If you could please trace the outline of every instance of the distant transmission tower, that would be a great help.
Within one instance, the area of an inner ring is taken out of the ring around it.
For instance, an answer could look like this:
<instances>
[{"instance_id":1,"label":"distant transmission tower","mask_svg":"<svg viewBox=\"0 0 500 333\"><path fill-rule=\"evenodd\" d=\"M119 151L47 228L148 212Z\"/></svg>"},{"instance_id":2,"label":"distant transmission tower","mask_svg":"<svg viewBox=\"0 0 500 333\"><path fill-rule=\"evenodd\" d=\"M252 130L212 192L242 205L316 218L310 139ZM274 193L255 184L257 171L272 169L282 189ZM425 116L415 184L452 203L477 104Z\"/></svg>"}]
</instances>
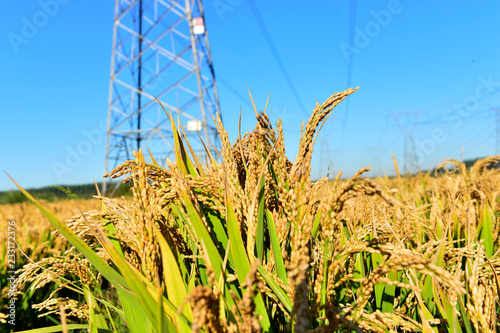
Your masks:
<instances>
[{"instance_id":1,"label":"distant transmission tower","mask_svg":"<svg viewBox=\"0 0 500 333\"><path fill-rule=\"evenodd\" d=\"M320 178L327 177L330 179L334 178L337 171L335 168L335 161L339 155L342 155L342 151L339 149L332 149L330 148L327 140L324 137L321 141L320 150L320 167L319 176Z\"/></svg>"},{"instance_id":2,"label":"distant transmission tower","mask_svg":"<svg viewBox=\"0 0 500 333\"><path fill-rule=\"evenodd\" d=\"M407 174L409 173L412 174L420 171L420 167L418 161L416 153L416 149L413 135L419 121L419 117L424 113L421 111L417 112L412 112L393 114L393 116L404 135L404 173ZM400 119L404 119L407 121L404 122Z\"/></svg>"},{"instance_id":3,"label":"distant transmission tower","mask_svg":"<svg viewBox=\"0 0 500 333\"><path fill-rule=\"evenodd\" d=\"M490 106L490 107L496 114L496 155L500 155L500 108L495 108Z\"/></svg>"},{"instance_id":4,"label":"distant transmission tower","mask_svg":"<svg viewBox=\"0 0 500 333\"><path fill-rule=\"evenodd\" d=\"M384 155L386 152L386 147L384 146L374 146L372 147L368 147L367 146L366 151L368 151L372 157L373 161L373 173L374 177L378 177L386 175L385 174L385 167L386 166L382 167L381 159Z\"/></svg>"},{"instance_id":5,"label":"distant transmission tower","mask_svg":"<svg viewBox=\"0 0 500 333\"><path fill-rule=\"evenodd\" d=\"M334 169L335 165L335 159L343 152L339 149L331 149L329 144L330 138L333 132L334 126L337 121L340 119L336 116L336 117L330 119L329 131L322 136L320 143L320 153L319 174L319 178L327 177L330 179L335 176L334 172L337 171Z\"/></svg>"},{"instance_id":6,"label":"distant transmission tower","mask_svg":"<svg viewBox=\"0 0 500 333\"><path fill-rule=\"evenodd\" d=\"M496 155L500 155L500 109L496 109Z\"/></svg>"},{"instance_id":7,"label":"distant transmission tower","mask_svg":"<svg viewBox=\"0 0 500 333\"><path fill-rule=\"evenodd\" d=\"M134 158L132 151L142 148L147 155L147 147L158 161L173 154L173 135L170 123L165 113L154 97L158 98L166 109L171 111L176 121L178 117L186 129L186 136L196 138L190 141L196 154L203 155L204 149L197 138L200 134L207 147L218 148L219 144L215 127L208 125L213 115L220 112L217 90L201 0L170 1L166 0L116 0L112 52L108 112L107 143L105 161L105 173L109 172L123 161ZM107 193L107 182L104 178L103 193Z\"/></svg>"}]
</instances>

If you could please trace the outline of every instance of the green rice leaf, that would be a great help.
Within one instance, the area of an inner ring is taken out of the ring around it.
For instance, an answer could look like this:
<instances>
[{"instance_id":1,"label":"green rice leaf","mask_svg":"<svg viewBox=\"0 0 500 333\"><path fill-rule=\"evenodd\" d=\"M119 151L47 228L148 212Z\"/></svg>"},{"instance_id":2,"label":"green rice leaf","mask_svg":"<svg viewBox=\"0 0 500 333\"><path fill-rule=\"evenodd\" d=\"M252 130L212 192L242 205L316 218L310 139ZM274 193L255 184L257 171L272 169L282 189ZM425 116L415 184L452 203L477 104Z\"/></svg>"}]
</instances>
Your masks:
<instances>
[{"instance_id":1,"label":"green rice leaf","mask_svg":"<svg viewBox=\"0 0 500 333\"><path fill-rule=\"evenodd\" d=\"M269 272L261 265L257 268L257 269L264 279L268 285L281 302L287 311L290 313L292 312L293 306L292 300L288 297L287 293L279 286Z\"/></svg>"},{"instance_id":2,"label":"green rice leaf","mask_svg":"<svg viewBox=\"0 0 500 333\"><path fill-rule=\"evenodd\" d=\"M394 305L394 301L396 290L396 286L394 285L386 285L383 289L382 302L381 307L381 311L387 313L392 313L393 311ZM397 281L397 272L392 271L388 273L388 278L393 281Z\"/></svg>"},{"instance_id":3,"label":"green rice leaf","mask_svg":"<svg viewBox=\"0 0 500 333\"><path fill-rule=\"evenodd\" d=\"M89 313L90 333L98 333L98 329L109 329L109 328L101 311L97 302L92 294L89 289L87 285L84 285L83 287L87 304L89 308Z\"/></svg>"},{"instance_id":4,"label":"green rice leaf","mask_svg":"<svg viewBox=\"0 0 500 333\"><path fill-rule=\"evenodd\" d=\"M488 258L491 258L494 252L493 228L492 219L492 214L489 212L491 211L487 203L484 207L483 213L478 227L479 231L479 239L483 240L483 245L485 249Z\"/></svg>"},{"instance_id":5,"label":"green rice leaf","mask_svg":"<svg viewBox=\"0 0 500 333\"><path fill-rule=\"evenodd\" d=\"M266 217L271 243L273 254L275 261L277 274L284 284L288 286L288 280L287 273L282 255L282 252L275 226L274 220L270 211L266 209Z\"/></svg>"},{"instance_id":6,"label":"green rice leaf","mask_svg":"<svg viewBox=\"0 0 500 333\"><path fill-rule=\"evenodd\" d=\"M93 251L90 247L62 222L46 209L25 190L19 185L7 174L9 177L20 190L41 212L47 219L66 239L72 245L90 261L101 274L117 288L128 289L128 286L126 281L118 272L113 269Z\"/></svg>"},{"instance_id":7,"label":"green rice leaf","mask_svg":"<svg viewBox=\"0 0 500 333\"><path fill-rule=\"evenodd\" d=\"M231 242L230 250L232 253L238 280L242 284L244 283L247 275L250 271L250 264L241 235L241 233L236 219L231 201L226 197L226 218L229 238ZM270 328L270 321L261 295L259 292L254 300L256 305L256 312L262 316L261 325L264 331L268 331Z\"/></svg>"},{"instance_id":8,"label":"green rice leaf","mask_svg":"<svg viewBox=\"0 0 500 333\"><path fill-rule=\"evenodd\" d=\"M384 289L385 285L380 283L379 283L374 286L374 291L376 308L380 309L382 308L382 304L384 292ZM374 270L382 263L383 259L382 255L379 253L374 253L371 255L373 266L373 270Z\"/></svg>"},{"instance_id":9,"label":"green rice leaf","mask_svg":"<svg viewBox=\"0 0 500 333\"><path fill-rule=\"evenodd\" d=\"M318 233L319 228L321 220L321 210L318 210L316 214L314 219L313 224L311 235L312 238L316 238L316 237Z\"/></svg>"},{"instance_id":10,"label":"green rice leaf","mask_svg":"<svg viewBox=\"0 0 500 333\"><path fill-rule=\"evenodd\" d=\"M457 302L461 316L462 319L464 323L465 328L467 333L473 333L474 331L473 329L466 310L463 299L465 297L463 296L458 296L457 298Z\"/></svg>"},{"instance_id":11,"label":"green rice leaf","mask_svg":"<svg viewBox=\"0 0 500 333\"><path fill-rule=\"evenodd\" d=\"M58 325L49 327L42 328L29 330L15 332L18 333L45 333L62 332L63 330L63 326L61 325ZM66 328L70 331L75 330L81 330L90 329L89 325L85 324L68 324Z\"/></svg>"},{"instance_id":12,"label":"green rice leaf","mask_svg":"<svg viewBox=\"0 0 500 333\"><path fill-rule=\"evenodd\" d=\"M167 112L160 101L156 98L155 98L162 108L169 119L172 127L172 131L174 139L175 152L176 160L177 165L183 174L190 174L197 177L197 172L192 163L188 155L183 143L182 138L178 131L174 120L171 114Z\"/></svg>"},{"instance_id":13,"label":"green rice leaf","mask_svg":"<svg viewBox=\"0 0 500 333\"><path fill-rule=\"evenodd\" d=\"M195 233L204 248L206 249L207 255L210 261L209 265L210 264L216 276L219 277L222 271L222 260L221 256L208 231L205 225L201 219L197 211L188 195L184 192L182 192L183 203L185 207L192 225Z\"/></svg>"},{"instance_id":14,"label":"green rice leaf","mask_svg":"<svg viewBox=\"0 0 500 333\"><path fill-rule=\"evenodd\" d=\"M185 283L178 265L177 260L170 246L157 227L154 227L154 231L160 246L162 256L161 257L163 265L164 282L168 298L176 308L180 308L187 296L187 291ZM191 330L190 325L181 321L180 322L175 319L172 321L177 322L175 326L176 326L179 332L190 332ZM193 316L191 307L189 303L186 303L183 308L182 313L191 323L193 320ZM170 314L170 317L175 318L175 312ZM163 302L159 302L158 303L163 304Z\"/></svg>"},{"instance_id":15,"label":"green rice leaf","mask_svg":"<svg viewBox=\"0 0 500 333\"><path fill-rule=\"evenodd\" d=\"M264 257L264 232L265 210L265 179L262 175L260 182L259 197L257 226L256 235L256 246L257 258L262 261Z\"/></svg>"}]
</instances>

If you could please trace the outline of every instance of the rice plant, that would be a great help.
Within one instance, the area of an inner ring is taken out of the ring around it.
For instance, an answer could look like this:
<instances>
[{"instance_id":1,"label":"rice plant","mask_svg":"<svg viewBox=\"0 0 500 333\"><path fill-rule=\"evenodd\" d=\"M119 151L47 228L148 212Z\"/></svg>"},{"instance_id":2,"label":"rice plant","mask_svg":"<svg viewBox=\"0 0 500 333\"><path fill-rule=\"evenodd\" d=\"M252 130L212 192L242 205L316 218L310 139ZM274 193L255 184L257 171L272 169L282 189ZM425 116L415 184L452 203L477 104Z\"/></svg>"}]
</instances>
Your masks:
<instances>
[{"instance_id":1,"label":"rice plant","mask_svg":"<svg viewBox=\"0 0 500 333\"><path fill-rule=\"evenodd\" d=\"M10 284L7 279L11 276L7 258L8 242L7 221L15 221L15 238L19 246L15 262L15 268L21 268L28 263L37 262L50 257L63 255L71 246L64 238L58 237L52 233L54 229L35 206L26 202L21 203L0 205L0 220L3 224L0 228L0 251L2 255L0 259L0 290L1 295L0 304L1 312L7 307L10 297L8 297ZM58 294L56 285L50 283L38 289L26 287L22 294L18 295L16 301L16 331L51 324L53 320L59 320L59 313L55 317L51 314L38 318L39 311L31 306L42 302L54 292ZM100 203L96 200L70 200L44 203L44 205L60 218L64 218L79 213L77 205L83 209L98 209ZM3 316L0 320L3 326L9 318ZM4 325L0 331L5 331L11 325ZM68 293L67 289L64 293Z\"/></svg>"},{"instance_id":2,"label":"rice plant","mask_svg":"<svg viewBox=\"0 0 500 333\"><path fill-rule=\"evenodd\" d=\"M402 178L395 160L396 178L364 179L365 167L349 179L341 180L340 172L332 183L324 179L313 183L310 178L312 152L319 130L337 105L357 89L347 89L316 105L309 120L302 128L298 154L293 162L286 158L282 123L272 124L264 111L256 113L257 126L231 143L219 117L215 120L222 146L216 157L207 147L207 159L203 161L196 156L185 135L183 127L170 116L175 142L175 160L156 161L153 155L145 158L142 151L107 175L112 178L126 177L126 182L132 182L133 201L97 196L103 209L83 213L63 222L21 189L73 248L63 256L53 256L25 266L20 277L21 282L35 288L51 283L80 295L74 298L51 296L36 306L44 313L61 314L70 321L54 328L60 331L71 329L86 329L92 332L314 332L387 332L404 331L427 332L478 332L499 330L499 227L500 171L486 167L495 162L495 157L479 161L469 170L458 161L446 161L455 169L443 169L443 175L434 177L428 174Z\"/></svg>"}]
</instances>

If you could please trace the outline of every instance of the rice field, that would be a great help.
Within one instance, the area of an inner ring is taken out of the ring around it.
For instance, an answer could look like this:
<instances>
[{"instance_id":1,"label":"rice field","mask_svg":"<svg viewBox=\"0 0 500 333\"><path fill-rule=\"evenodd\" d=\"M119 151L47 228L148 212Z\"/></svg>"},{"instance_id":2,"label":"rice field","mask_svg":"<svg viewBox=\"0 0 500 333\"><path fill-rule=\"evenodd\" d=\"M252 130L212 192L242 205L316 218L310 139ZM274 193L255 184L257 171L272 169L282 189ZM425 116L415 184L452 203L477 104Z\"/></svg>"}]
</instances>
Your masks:
<instances>
[{"instance_id":1,"label":"rice field","mask_svg":"<svg viewBox=\"0 0 500 333\"><path fill-rule=\"evenodd\" d=\"M7 280L9 276L7 263L8 235L8 221L15 221L15 238L22 251L18 250L16 254L15 267L21 268L32 261L37 262L46 258L63 255L65 251L70 249L70 244L64 239L53 234L54 228L37 207L27 202L0 205L0 219L1 223L0 230L0 250L2 254L0 261L0 286L1 298L0 305L2 309L0 314L1 332L10 332L9 326L6 322L9 318L1 315L9 313L6 308L9 300L9 284ZM40 313L31 306L43 301L51 292L58 288L52 285L31 292L27 289L23 289L22 296L17 296L16 330L38 327L51 322L46 319L48 317L37 318ZM43 203L45 207L55 214L59 219L63 219L80 214L80 210L85 211L99 209L101 204L96 200L76 200L72 199L53 202L47 202Z\"/></svg>"},{"instance_id":2,"label":"rice field","mask_svg":"<svg viewBox=\"0 0 500 333\"><path fill-rule=\"evenodd\" d=\"M132 184L133 199L106 198L99 194L96 199L82 202L40 203L25 193L35 205L3 206L0 217L19 221L17 241L31 259L18 273L19 299L37 315L51 317L54 331L130 332L500 332L500 254L499 249L500 169L489 167L498 161L493 157L480 160L470 168L455 160L443 161L442 172L434 174L401 175L394 159L395 177L370 179L362 176L369 168L362 169L351 178L312 182L310 178L312 152L318 131L337 105L357 89L350 89L333 95L315 109L302 130L299 151L293 162L286 158L282 123L272 124L264 111L257 114L256 129L231 143L219 118L216 122L222 146L219 157L210 154L207 163L197 159L183 133L171 120L175 135L176 157L162 164L138 150L134 158L107 175L112 178L124 177ZM43 297L29 299L36 291L51 288Z\"/></svg>"}]
</instances>

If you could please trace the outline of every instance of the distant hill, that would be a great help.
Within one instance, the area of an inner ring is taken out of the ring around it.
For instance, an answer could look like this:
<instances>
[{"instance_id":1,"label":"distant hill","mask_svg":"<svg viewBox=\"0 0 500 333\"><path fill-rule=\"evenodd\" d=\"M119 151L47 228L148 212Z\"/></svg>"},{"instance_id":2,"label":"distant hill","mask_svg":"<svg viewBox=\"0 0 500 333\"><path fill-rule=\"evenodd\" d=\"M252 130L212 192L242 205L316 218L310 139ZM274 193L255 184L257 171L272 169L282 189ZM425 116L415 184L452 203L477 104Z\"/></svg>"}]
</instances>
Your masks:
<instances>
[{"instance_id":1,"label":"distant hill","mask_svg":"<svg viewBox=\"0 0 500 333\"><path fill-rule=\"evenodd\" d=\"M36 199L38 199L50 201L73 198L88 199L97 194L96 188L94 183L88 183L90 184L74 185L50 186L39 188L30 188L26 190ZM14 190L10 191L4 191L0 192L0 204L7 204L27 201L27 198L18 190ZM131 195L130 188L132 187L132 183L122 184L118 189L114 195L115 197ZM99 188L102 188L102 183L98 183ZM111 183L110 186L113 187L115 183Z\"/></svg>"},{"instance_id":2,"label":"distant hill","mask_svg":"<svg viewBox=\"0 0 500 333\"><path fill-rule=\"evenodd\" d=\"M464 163L467 169L470 169L478 160L486 158L487 157L482 157L478 158L465 160L461 163ZM436 168L434 168L429 171L431 171L431 175L441 174L444 173L444 169L436 170ZM495 163L497 164L493 164L488 167L488 169L500 168L500 162Z\"/></svg>"},{"instance_id":3,"label":"distant hill","mask_svg":"<svg viewBox=\"0 0 500 333\"><path fill-rule=\"evenodd\" d=\"M35 198L50 201L72 198L88 199L97 194L95 184L89 183L90 184L74 185L51 186L39 188L31 188L26 190ZM0 204L6 204L26 201L27 199L20 191L17 190L13 191L6 191L0 192ZM130 189L132 186L132 182L124 185L122 184L114 195L116 197L131 195ZM464 162L467 168L472 167L476 161L483 158L477 158L475 159L465 160ZM435 168L430 171L432 176L442 174L445 170L436 170ZM500 168L500 162L495 165L490 166L490 168ZM98 183L99 188L102 188L102 183ZM113 184L109 185L113 187Z\"/></svg>"}]
</instances>

